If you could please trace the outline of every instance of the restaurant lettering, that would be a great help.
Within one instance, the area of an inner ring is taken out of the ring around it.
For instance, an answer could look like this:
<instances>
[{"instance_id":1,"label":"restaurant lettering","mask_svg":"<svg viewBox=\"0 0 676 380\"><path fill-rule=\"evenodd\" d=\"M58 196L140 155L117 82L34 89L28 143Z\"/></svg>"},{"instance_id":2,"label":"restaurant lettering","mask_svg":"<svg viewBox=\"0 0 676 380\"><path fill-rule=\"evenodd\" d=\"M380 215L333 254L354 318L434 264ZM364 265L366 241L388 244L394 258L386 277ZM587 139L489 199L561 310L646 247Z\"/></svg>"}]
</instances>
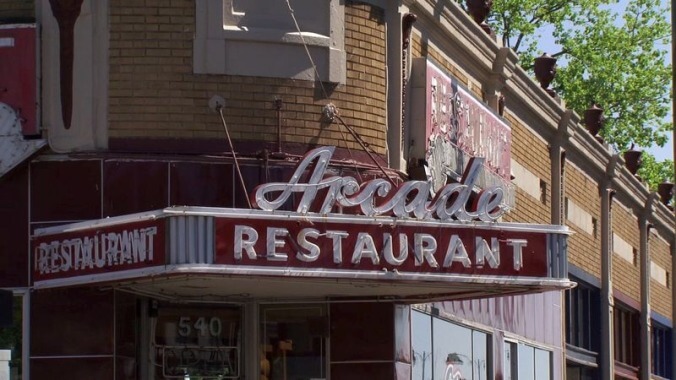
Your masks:
<instances>
[{"instance_id":1,"label":"restaurant lettering","mask_svg":"<svg viewBox=\"0 0 676 380\"><path fill-rule=\"evenodd\" d=\"M415 267L426 266L430 268L448 268L454 265L460 265L465 268L476 267L487 267L499 269L503 252L510 255L514 270L521 270L523 263L523 250L529 243L524 239L500 239L495 237L474 236L468 247L459 234L402 233L385 233L375 236L368 232L357 232L351 233L345 230L329 230L321 231L316 228L302 228L295 234L282 227L268 227L261 231L251 226L237 224L234 228L234 234L232 251L236 261L262 259L280 264L287 263L291 260L307 263L318 261L324 256L328 256L333 264L340 265L347 261L351 264L359 265L364 262L377 266L382 264L397 267L411 261Z\"/></svg>"},{"instance_id":2,"label":"restaurant lettering","mask_svg":"<svg viewBox=\"0 0 676 380\"><path fill-rule=\"evenodd\" d=\"M503 190L500 186L486 187L474 197L473 193L476 181L481 174L484 158L475 158L470 162L461 182L445 185L430 201L431 183L427 181L407 181L395 189L387 179L374 179L360 184L355 178L338 176L326 177L327 168L335 147L321 147L308 152L298 166L288 183L269 183L258 186L253 195L251 203L263 210L272 211L279 209L296 193L302 194L296 211L304 214L311 211L310 207L320 200L319 214L330 214L336 206L357 208L366 216L393 215L397 217L413 217L419 219L431 219L468 221L477 220L488 222L497 220L504 212L502 205ZM301 179L307 170L311 170L306 182L302 184ZM322 199L317 199L321 189L326 191Z\"/></svg>"},{"instance_id":3,"label":"restaurant lettering","mask_svg":"<svg viewBox=\"0 0 676 380\"><path fill-rule=\"evenodd\" d=\"M35 247L35 261L36 271L39 275L110 268L150 262L154 260L158 227L151 227L131 229L118 232L100 232L87 236L42 242Z\"/></svg>"}]
</instances>

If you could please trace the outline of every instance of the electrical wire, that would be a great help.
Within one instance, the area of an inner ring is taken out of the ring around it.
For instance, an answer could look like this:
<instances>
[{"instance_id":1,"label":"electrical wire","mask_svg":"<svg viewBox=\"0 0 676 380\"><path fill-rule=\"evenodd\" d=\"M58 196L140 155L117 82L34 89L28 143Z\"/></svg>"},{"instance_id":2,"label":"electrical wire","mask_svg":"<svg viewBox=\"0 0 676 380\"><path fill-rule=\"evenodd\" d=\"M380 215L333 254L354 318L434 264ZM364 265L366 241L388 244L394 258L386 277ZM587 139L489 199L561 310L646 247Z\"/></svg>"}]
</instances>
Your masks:
<instances>
[{"instance_id":1,"label":"electrical wire","mask_svg":"<svg viewBox=\"0 0 676 380\"><path fill-rule=\"evenodd\" d=\"M392 185L396 187L396 185L380 164L376 159L368 148L366 143L361 138L351 127L347 125L342 118L338 115L337 110L331 103L330 105L333 109L334 115L353 137L361 147L369 156L375 164L381 171ZM322 82L316 65L311 55L308 47L298 23L293 9L290 4L290 0L286 0L286 3L295 26L309 60L311 64L322 91L325 98L329 99L328 94ZM348 151L352 158L352 153L348 145L347 147Z\"/></svg>"},{"instance_id":2,"label":"electrical wire","mask_svg":"<svg viewBox=\"0 0 676 380\"><path fill-rule=\"evenodd\" d=\"M320 76L316 65L315 64L303 35L303 34L295 17L294 11L290 4L290 0L286 0L286 3L295 26L307 55L310 62L312 66L317 79L319 83L325 98L328 99L329 97L327 92L324 86Z\"/></svg>"},{"instance_id":3,"label":"electrical wire","mask_svg":"<svg viewBox=\"0 0 676 380\"><path fill-rule=\"evenodd\" d=\"M227 139L233 158L238 176L243 190L245 195L245 198L250 209L252 208L251 202L249 199L248 194L249 194L245 183L243 177L235 151L233 145L226 122L223 113L223 109L222 105L218 105L217 110L219 113L226 135Z\"/></svg>"},{"instance_id":4,"label":"electrical wire","mask_svg":"<svg viewBox=\"0 0 676 380\"><path fill-rule=\"evenodd\" d=\"M337 113L333 116L342 124L358 143L371 159L378 168L384 175L387 180L396 188L397 186L396 184L381 165L377 161L375 157L367 148L365 144L356 132L349 126L345 122Z\"/></svg>"}]
</instances>

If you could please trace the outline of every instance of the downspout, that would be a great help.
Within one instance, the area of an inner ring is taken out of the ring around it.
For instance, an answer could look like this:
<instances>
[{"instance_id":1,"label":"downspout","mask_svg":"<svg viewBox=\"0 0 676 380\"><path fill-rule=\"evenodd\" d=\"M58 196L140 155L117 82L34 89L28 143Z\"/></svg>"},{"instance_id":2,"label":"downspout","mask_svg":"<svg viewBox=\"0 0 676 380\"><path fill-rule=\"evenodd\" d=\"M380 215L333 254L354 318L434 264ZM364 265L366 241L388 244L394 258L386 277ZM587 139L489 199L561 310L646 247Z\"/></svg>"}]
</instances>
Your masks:
<instances>
[{"instance_id":1,"label":"downspout","mask_svg":"<svg viewBox=\"0 0 676 380\"><path fill-rule=\"evenodd\" d=\"M612 279L612 218L611 211L613 199L615 192L612 188L617 168L623 163L618 153L611 157L606 168L605 178L599 186L601 201L601 299L600 311L601 321L600 361L601 380L614 380L615 376L614 369L614 342L613 331L614 301Z\"/></svg>"},{"instance_id":2,"label":"downspout","mask_svg":"<svg viewBox=\"0 0 676 380\"><path fill-rule=\"evenodd\" d=\"M407 171L406 163L404 125L402 125L403 105L402 90L403 92L402 61L407 55L402 50L402 37L403 33L402 18L407 11L406 7L399 7L397 2L389 2L385 11L386 31L386 58L387 80L387 147L388 163L390 168L401 171Z\"/></svg>"},{"instance_id":3,"label":"downspout","mask_svg":"<svg viewBox=\"0 0 676 380\"><path fill-rule=\"evenodd\" d=\"M572 134L568 127L575 126L579 121L579 119L573 120L574 113L571 109L566 109L559 122L556 133L550 146L550 154L551 192L551 219L550 223L553 225L563 225L565 217L562 212L564 188L564 181L565 149L563 148ZM566 348L566 331L565 327L566 315L566 307L560 307L561 320L563 325L560 329L562 348L561 373L565 373L566 361L565 346ZM560 305L565 305L565 291L559 291ZM568 272L564 275L568 278Z\"/></svg>"},{"instance_id":4,"label":"downspout","mask_svg":"<svg viewBox=\"0 0 676 380\"><path fill-rule=\"evenodd\" d=\"M564 173L565 157L566 153L564 147L569 139L574 134L568 128L575 125L580 121L576 116L574 121L575 113L571 110L567 108L558 125L557 132L550 146L552 192L551 201L551 225L564 225L563 207L564 185Z\"/></svg>"},{"instance_id":5,"label":"downspout","mask_svg":"<svg viewBox=\"0 0 676 380\"><path fill-rule=\"evenodd\" d=\"M649 219L653 210L653 206L657 198L657 194L653 192L647 197L644 208L639 216L640 246L640 292L641 306L640 333L641 354L640 371L642 379L651 379L651 364L651 315L650 298L651 258L649 244L650 230L652 226Z\"/></svg>"}]
</instances>

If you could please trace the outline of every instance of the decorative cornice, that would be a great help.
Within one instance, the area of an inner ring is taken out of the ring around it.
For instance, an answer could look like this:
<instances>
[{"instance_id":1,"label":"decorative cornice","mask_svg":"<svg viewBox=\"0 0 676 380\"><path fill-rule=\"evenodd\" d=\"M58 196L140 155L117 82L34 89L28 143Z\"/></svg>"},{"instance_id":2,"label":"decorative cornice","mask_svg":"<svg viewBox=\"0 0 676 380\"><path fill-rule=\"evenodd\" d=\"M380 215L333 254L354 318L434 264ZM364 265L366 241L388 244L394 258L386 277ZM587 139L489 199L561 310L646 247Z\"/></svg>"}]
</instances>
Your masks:
<instances>
[{"instance_id":1,"label":"decorative cornice","mask_svg":"<svg viewBox=\"0 0 676 380\"><path fill-rule=\"evenodd\" d=\"M478 69L472 74L483 83L487 82L490 78L494 61L500 49L494 40L482 30L480 26L465 13L457 4L432 0L410 0L404 2L416 15L420 16L418 25L425 21L436 24L442 28L429 28L426 32L437 34L441 37L436 39L437 43L445 41L470 48L474 54L466 54L469 49L463 49L464 54L457 55L452 58L466 67L470 67ZM516 61L516 55L512 54L512 58Z\"/></svg>"},{"instance_id":2,"label":"decorative cornice","mask_svg":"<svg viewBox=\"0 0 676 380\"><path fill-rule=\"evenodd\" d=\"M501 90L512 76L512 72L518 59L518 58L512 49L503 46L498 52L493 62L491 73L491 85L497 91Z\"/></svg>"},{"instance_id":3,"label":"decorative cornice","mask_svg":"<svg viewBox=\"0 0 676 380\"><path fill-rule=\"evenodd\" d=\"M612 155L608 148L600 143L583 127L577 124L573 130L575 131L573 138L569 140L567 146L569 149L570 159L578 164L578 166L588 168L587 174L600 183L605 181L607 164L610 162ZM590 165L581 165L585 161Z\"/></svg>"},{"instance_id":4,"label":"decorative cornice","mask_svg":"<svg viewBox=\"0 0 676 380\"><path fill-rule=\"evenodd\" d=\"M615 180L618 173L618 169L624 164L624 160L620 155L616 153L611 156L606 166L605 174L605 178L610 185Z\"/></svg>"},{"instance_id":5,"label":"decorative cornice","mask_svg":"<svg viewBox=\"0 0 676 380\"><path fill-rule=\"evenodd\" d=\"M562 138L560 139L568 140L573 137L576 133L576 129L580 121L580 117L574 111L570 109L566 109L559 122L557 128L557 137Z\"/></svg>"}]
</instances>

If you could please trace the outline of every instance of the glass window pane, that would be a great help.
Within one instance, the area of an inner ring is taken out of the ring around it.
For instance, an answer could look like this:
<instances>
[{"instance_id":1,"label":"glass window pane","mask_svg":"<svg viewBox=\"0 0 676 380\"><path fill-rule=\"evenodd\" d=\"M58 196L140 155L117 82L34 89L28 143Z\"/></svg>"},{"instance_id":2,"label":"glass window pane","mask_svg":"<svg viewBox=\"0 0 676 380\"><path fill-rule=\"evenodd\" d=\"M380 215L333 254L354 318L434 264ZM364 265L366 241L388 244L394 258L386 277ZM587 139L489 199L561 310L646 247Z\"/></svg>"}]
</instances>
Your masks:
<instances>
[{"instance_id":1,"label":"glass window pane","mask_svg":"<svg viewBox=\"0 0 676 380\"><path fill-rule=\"evenodd\" d=\"M464 378L470 379L473 373L472 368L472 330L434 317L433 322L433 355L435 379L440 379L445 380L449 379Z\"/></svg>"},{"instance_id":2,"label":"glass window pane","mask_svg":"<svg viewBox=\"0 0 676 380\"><path fill-rule=\"evenodd\" d=\"M534 380L534 362L535 358L534 353L534 349L535 348L521 344L518 347L518 380Z\"/></svg>"},{"instance_id":3,"label":"glass window pane","mask_svg":"<svg viewBox=\"0 0 676 380\"><path fill-rule=\"evenodd\" d=\"M261 323L260 337L261 349L261 372L270 380L301 380L326 378L325 362L326 358L326 338L328 321L323 306L319 305L271 305L261 307L260 319Z\"/></svg>"},{"instance_id":4,"label":"glass window pane","mask_svg":"<svg viewBox=\"0 0 676 380\"><path fill-rule=\"evenodd\" d=\"M504 348L503 368L504 380L512 380L516 378L513 374L516 375L516 344L511 342L504 342L503 350Z\"/></svg>"},{"instance_id":5,"label":"glass window pane","mask_svg":"<svg viewBox=\"0 0 676 380\"><path fill-rule=\"evenodd\" d=\"M433 380L432 367L432 317L426 314L414 310L411 315L412 329L411 335L412 345L412 358L413 362L412 371L412 380Z\"/></svg>"},{"instance_id":6,"label":"glass window pane","mask_svg":"<svg viewBox=\"0 0 676 380\"><path fill-rule=\"evenodd\" d=\"M549 351L542 350L535 348L535 380L550 380L551 376L551 356Z\"/></svg>"},{"instance_id":7,"label":"glass window pane","mask_svg":"<svg viewBox=\"0 0 676 380\"><path fill-rule=\"evenodd\" d=\"M478 331L473 331L473 336L472 359L474 380L487 380L488 378L488 340L488 334Z\"/></svg>"},{"instance_id":8,"label":"glass window pane","mask_svg":"<svg viewBox=\"0 0 676 380\"><path fill-rule=\"evenodd\" d=\"M237 306L177 306L169 304L161 304L158 309L158 313L151 339L153 348L152 359L153 363L156 368L155 378L160 379L171 377L212 377L231 378L240 376L241 330L241 309Z\"/></svg>"}]
</instances>

